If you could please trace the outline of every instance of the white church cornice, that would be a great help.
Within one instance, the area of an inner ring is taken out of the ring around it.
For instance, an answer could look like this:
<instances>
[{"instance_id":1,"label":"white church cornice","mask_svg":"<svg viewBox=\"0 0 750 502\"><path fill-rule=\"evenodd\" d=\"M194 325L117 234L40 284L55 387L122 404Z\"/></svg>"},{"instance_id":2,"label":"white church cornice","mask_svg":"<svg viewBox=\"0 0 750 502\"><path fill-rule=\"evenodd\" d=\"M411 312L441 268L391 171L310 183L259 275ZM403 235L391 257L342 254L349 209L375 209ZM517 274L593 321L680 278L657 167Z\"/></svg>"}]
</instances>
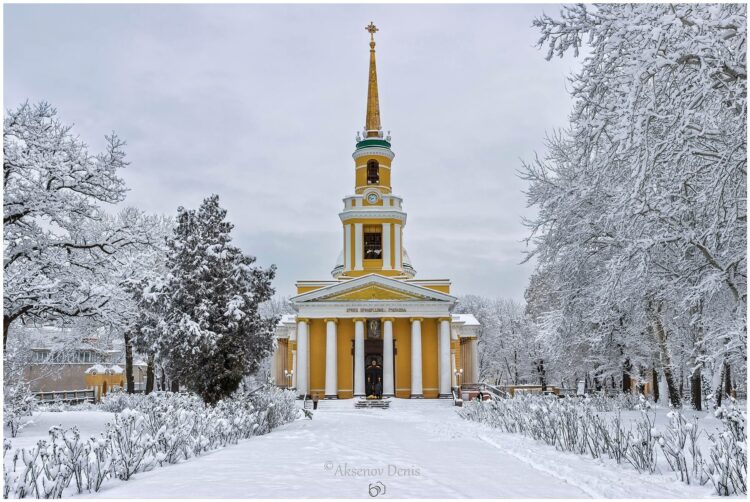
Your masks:
<instances>
[{"instance_id":1,"label":"white church cornice","mask_svg":"<svg viewBox=\"0 0 750 502\"><path fill-rule=\"evenodd\" d=\"M392 150L384 147L367 147L360 149L356 150L352 155L353 159L358 159L362 157L369 156L383 156L392 161L395 156Z\"/></svg>"},{"instance_id":2,"label":"white church cornice","mask_svg":"<svg viewBox=\"0 0 750 502\"><path fill-rule=\"evenodd\" d=\"M341 221L344 222L354 219L368 219L372 218L383 219L394 219L400 221L402 225L406 225L406 213L402 211L395 211L389 208L382 206L367 206L363 207L358 207L355 209L347 209L339 213Z\"/></svg>"}]
</instances>

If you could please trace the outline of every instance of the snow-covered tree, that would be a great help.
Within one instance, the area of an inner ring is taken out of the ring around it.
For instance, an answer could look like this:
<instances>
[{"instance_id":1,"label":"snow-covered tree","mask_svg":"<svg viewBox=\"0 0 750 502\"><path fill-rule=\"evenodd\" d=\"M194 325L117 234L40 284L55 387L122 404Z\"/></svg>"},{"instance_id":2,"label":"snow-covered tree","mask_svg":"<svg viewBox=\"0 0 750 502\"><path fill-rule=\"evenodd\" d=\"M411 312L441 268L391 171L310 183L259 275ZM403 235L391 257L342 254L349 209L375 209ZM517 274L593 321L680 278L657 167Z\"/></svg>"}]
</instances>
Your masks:
<instances>
[{"instance_id":1,"label":"snow-covered tree","mask_svg":"<svg viewBox=\"0 0 750 502\"><path fill-rule=\"evenodd\" d=\"M116 229L93 240L83 229L86 225L102 219L103 213L100 204L115 204L125 198L125 186L117 171L126 166L123 141L114 134L108 136L105 152L95 155L90 153L85 143L71 132L71 126L65 125L56 118L56 110L45 102L35 105L27 103L7 112L4 123L4 347L13 322L29 320L46 322L77 317L106 315L111 294L100 273L112 265L112 257L120 248L129 244L131 237Z\"/></svg>"},{"instance_id":2,"label":"snow-covered tree","mask_svg":"<svg viewBox=\"0 0 750 502\"><path fill-rule=\"evenodd\" d=\"M217 194L205 199L197 211L179 207L173 234L167 241L166 276L154 278L145 285L142 294L145 304L151 306L153 322L142 327L139 344L151 346L151 351L167 361L173 378L202 396L206 402L214 403L236 390L245 375L253 373L271 350L273 330L277 317L263 319L259 313L259 305L272 297L271 281L275 274L275 266L265 269L253 265L256 258L246 255L231 243L232 224L226 220L226 210L220 207Z\"/></svg>"},{"instance_id":3,"label":"snow-covered tree","mask_svg":"<svg viewBox=\"0 0 750 502\"><path fill-rule=\"evenodd\" d=\"M545 385L549 382L540 345L536 339L535 326L525 312L523 306L513 300L492 298L475 295L467 295L459 298L455 313L472 313L480 323L477 346L480 381L505 384L540 383Z\"/></svg>"},{"instance_id":4,"label":"snow-covered tree","mask_svg":"<svg viewBox=\"0 0 750 502\"><path fill-rule=\"evenodd\" d=\"M121 247L112 259L114 266L108 267L103 275L108 285L111 296L109 304L111 312L101 320L92 322L105 329L112 335L122 339L124 343L126 386L128 392L134 392L134 380L133 369L134 351L148 348L135 345L144 318L149 315L140 295L143 285L165 274L166 240L172 229L172 222L170 218L149 214L132 207L126 207L113 216L108 215L86 226L92 240L102 240L115 229L123 235L131 234L130 245ZM147 371L151 374L154 368L149 367Z\"/></svg>"},{"instance_id":5,"label":"snow-covered tree","mask_svg":"<svg viewBox=\"0 0 750 502\"><path fill-rule=\"evenodd\" d=\"M294 314L295 312L290 302L288 297L276 295L260 305L260 313L263 318L279 318L283 315L288 314Z\"/></svg>"},{"instance_id":6,"label":"snow-covered tree","mask_svg":"<svg viewBox=\"0 0 750 502\"><path fill-rule=\"evenodd\" d=\"M539 45L548 49L547 58L586 49L581 70L569 79L574 106L569 129L550 137L546 157L525 164L524 177L530 181L528 201L539 209L536 217L528 223L532 230L530 242L547 295L531 295L542 320L542 332L551 347L583 351L587 363L600 379L621 372L623 382L655 365L666 385L671 405L680 406L682 385L679 375L684 368L698 387L708 371L716 395L732 369L745 375L747 283L746 244L746 6L738 4L601 4L565 6L558 20L545 15L533 22L542 34ZM700 394L693 393L693 405L700 408Z\"/></svg>"}]
</instances>

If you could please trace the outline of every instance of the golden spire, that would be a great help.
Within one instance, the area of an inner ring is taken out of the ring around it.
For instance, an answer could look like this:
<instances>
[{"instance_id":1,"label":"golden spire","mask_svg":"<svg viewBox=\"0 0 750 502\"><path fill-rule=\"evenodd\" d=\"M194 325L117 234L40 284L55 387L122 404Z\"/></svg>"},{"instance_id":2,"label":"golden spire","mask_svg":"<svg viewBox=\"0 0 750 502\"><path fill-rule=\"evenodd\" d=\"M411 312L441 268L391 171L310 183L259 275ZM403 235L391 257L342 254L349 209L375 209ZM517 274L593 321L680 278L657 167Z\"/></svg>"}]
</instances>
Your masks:
<instances>
[{"instance_id":1,"label":"golden spire","mask_svg":"<svg viewBox=\"0 0 750 502\"><path fill-rule=\"evenodd\" d=\"M365 29L371 34L370 49L370 58L368 87L367 110L365 128L365 138L382 137L380 118L377 79L375 53L375 46L374 35L378 30L376 26L371 22Z\"/></svg>"}]
</instances>

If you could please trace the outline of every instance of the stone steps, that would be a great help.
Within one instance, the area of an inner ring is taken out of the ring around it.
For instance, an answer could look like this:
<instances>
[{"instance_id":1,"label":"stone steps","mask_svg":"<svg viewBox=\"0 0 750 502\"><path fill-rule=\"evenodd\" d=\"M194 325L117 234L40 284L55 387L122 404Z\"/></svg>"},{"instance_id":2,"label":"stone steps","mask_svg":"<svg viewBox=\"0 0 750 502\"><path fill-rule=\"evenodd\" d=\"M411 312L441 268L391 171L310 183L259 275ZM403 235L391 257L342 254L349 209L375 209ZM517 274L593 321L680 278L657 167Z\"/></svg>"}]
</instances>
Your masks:
<instances>
[{"instance_id":1,"label":"stone steps","mask_svg":"<svg viewBox=\"0 0 750 502\"><path fill-rule=\"evenodd\" d=\"M390 405L390 401L386 399L360 399L355 402L355 408L360 409L388 409Z\"/></svg>"}]
</instances>

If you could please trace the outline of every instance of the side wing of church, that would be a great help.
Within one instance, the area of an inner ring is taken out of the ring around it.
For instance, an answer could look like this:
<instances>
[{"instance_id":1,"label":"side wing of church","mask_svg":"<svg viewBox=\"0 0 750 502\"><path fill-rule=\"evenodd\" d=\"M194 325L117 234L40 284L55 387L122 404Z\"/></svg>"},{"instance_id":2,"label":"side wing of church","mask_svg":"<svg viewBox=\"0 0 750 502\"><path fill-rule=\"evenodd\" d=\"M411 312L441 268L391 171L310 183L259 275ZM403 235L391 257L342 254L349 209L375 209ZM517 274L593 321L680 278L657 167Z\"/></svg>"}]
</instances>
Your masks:
<instances>
[{"instance_id":1,"label":"side wing of church","mask_svg":"<svg viewBox=\"0 0 750 502\"><path fill-rule=\"evenodd\" d=\"M479 324L473 316L451 314L457 299L450 295L450 281L446 279L419 280L403 245L406 220L401 198L393 193L391 185L391 164L394 157L389 136L384 137L380 121L374 34L378 29L371 23L367 28L371 36L367 108L365 127L357 142L353 156L355 167L354 194L344 198L344 210L339 214L342 224L342 250L332 273L333 281L297 281L297 295L290 299L296 314L283 317L276 330L276 347L272 363L273 376L279 386L295 389L300 396L313 395L332 399L376 395L404 398L448 398L454 386L478 381L476 333Z\"/></svg>"}]
</instances>

